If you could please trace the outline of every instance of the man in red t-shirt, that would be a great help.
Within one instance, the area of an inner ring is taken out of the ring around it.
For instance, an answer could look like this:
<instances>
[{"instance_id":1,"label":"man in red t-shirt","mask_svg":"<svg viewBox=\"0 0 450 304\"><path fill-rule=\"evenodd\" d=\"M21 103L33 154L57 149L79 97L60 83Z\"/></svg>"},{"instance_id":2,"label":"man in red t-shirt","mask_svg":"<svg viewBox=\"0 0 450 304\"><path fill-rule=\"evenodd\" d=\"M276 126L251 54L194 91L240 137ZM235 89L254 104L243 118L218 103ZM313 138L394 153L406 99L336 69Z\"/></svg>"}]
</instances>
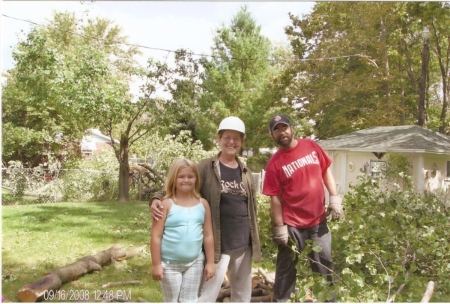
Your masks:
<instances>
[{"instance_id":1,"label":"man in red t-shirt","mask_svg":"<svg viewBox=\"0 0 450 304\"><path fill-rule=\"evenodd\" d=\"M286 302L295 290L297 255L293 256L291 248L288 244L288 238L295 242L299 251L303 250L308 239L313 241L323 248L321 252L311 252L310 257L314 262L310 262L312 270L326 276L331 285L333 279L331 273L333 266L331 255L331 233L327 224L327 215L332 213L332 220L338 220L342 213L342 198L338 196L335 180L329 167L332 162L331 158L324 152L318 144L309 139L294 139L292 127L289 118L284 115L275 115L270 121L269 125L272 138L279 145L279 149L271 158L267 164L263 188L263 194L269 196L271 200L271 213L273 224L274 241L278 246L278 250L274 289L275 298L279 302ZM325 210L325 196L324 185L330 194L328 208Z\"/></svg>"}]
</instances>

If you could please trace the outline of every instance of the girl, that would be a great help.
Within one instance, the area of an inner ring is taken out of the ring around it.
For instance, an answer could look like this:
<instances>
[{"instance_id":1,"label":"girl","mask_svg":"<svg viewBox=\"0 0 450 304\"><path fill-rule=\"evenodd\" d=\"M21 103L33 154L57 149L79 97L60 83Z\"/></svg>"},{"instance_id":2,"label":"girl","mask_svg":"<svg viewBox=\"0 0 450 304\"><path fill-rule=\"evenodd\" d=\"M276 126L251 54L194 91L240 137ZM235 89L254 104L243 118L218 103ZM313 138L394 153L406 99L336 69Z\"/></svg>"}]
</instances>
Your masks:
<instances>
[{"instance_id":1,"label":"girl","mask_svg":"<svg viewBox=\"0 0 450 304\"><path fill-rule=\"evenodd\" d=\"M206 281L212 278L215 274L214 253L214 245L210 207L207 201L201 198L199 193L200 187L200 180L198 171L194 163L187 159L176 159L170 166L165 187L166 193L162 201L164 207L163 218L159 221L153 221L151 235L152 277L156 280L160 280L163 296L165 302L197 302L203 273ZM206 255L206 265L204 266L205 255ZM202 250L202 244L204 248L205 254Z\"/></svg>"}]
</instances>

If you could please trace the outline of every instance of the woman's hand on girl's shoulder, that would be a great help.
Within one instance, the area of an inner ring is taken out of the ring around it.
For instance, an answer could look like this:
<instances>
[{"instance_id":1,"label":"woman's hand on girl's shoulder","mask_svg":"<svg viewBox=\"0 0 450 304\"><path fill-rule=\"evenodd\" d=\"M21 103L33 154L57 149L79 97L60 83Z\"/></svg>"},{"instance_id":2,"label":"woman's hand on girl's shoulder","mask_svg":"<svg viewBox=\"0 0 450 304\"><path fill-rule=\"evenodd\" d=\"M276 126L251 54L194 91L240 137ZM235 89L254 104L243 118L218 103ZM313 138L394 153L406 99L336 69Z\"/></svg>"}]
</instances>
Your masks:
<instances>
[{"instance_id":1,"label":"woman's hand on girl's shoulder","mask_svg":"<svg viewBox=\"0 0 450 304\"><path fill-rule=\"evenodd\" d=\"M171 203L169 198L166 198L161 201L161 202L163 206L163 212L165 217L169 212L171 208L172 204L173 203Z\"/></svg>"}]
</instances>

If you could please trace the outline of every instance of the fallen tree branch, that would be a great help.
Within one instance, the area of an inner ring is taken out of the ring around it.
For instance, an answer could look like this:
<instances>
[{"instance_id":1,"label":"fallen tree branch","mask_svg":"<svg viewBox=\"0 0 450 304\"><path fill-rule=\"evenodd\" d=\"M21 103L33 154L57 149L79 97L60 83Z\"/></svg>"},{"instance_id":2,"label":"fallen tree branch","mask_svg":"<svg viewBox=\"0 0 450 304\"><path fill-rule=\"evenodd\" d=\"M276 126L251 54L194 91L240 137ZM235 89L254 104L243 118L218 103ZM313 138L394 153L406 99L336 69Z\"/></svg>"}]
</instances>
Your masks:
<instances>
[{"instance_id":1,"label":"fallen tree branch","mask_svg":"<svg viewBox=\"0 0 450 304\"><path fill-rule=\"evenodd\" d=\"M109 265L114 260L123 260L134 255L128 256L127 252L121 246L116 244L110 248L93 255L85 256L73 263L53 270L48 273L44 274L42 278L35 282L24 285L18 292L18 296L21 302L34 302L44 299L46 294L50 291L55 291L60 289L64 283L76 280L79 277L92 272L101 270L103 266ZM133 248L132 253L137 254Z\"/></svg>"},{"instance_id":2,"label":"fallen tree branch","mask_svg":"<svg viewBox=\"0 0 450 304\"><path fill-rule=\"evenodd\" d=\"M267 273L264 269L260 268L258 268L258 273L262 275L265 281L267 285L268 284L272 286L273 286L274 282L274 278L272 278L272 276Z\"/></svg>"},{"instance_id":3,"label":"fallen tree branch","mask_svg":"<svg viewBox=\"0 0 450 304\"><path fill-rule=\"evenodd\" d=\"M231 288L225 288L227 289L222 288L221 289L217 297L217 300L222 301L223 301L224 298L232 296L231 295Z\"/></svg>"},{"instance_id":4,"label":"fallen tree branch","mask_svg":"<svg viewBox=\"0 0 450 304\"><path fill-rule=\"evenodd\" d=\"M126 252L126 257L123 259L128 259L137 255L145 249L149 245L142 245L144 246L137 247L130 250Z\"/></svg>"},{"instance_id":5,"label":"fallen tree branch","mask_svg":"<svg viewBox=\"0 0 450 304\"><path fill-rule=\"evenodd\" d=\"M410 273L407 273L405 277L405 279L404 283L401 284L393 296L389 298L386 302L387 303L392 303L397 295L400 294L406 285L409 279Z\"/></svg>"},{"instance_id":6,"label":"fallen tree branch","mask_svg":"<svg viewBox=\"0 0 450 304\"><path fill-rule=\"evenodd\" d=\"M258 283L258 287L259 287L268 291L269 291L273 290L273 286L269 285L261 284L263 283Z\"/></svg>"},{"instance_id":7,"label":"fallen tree branch","mask_svg":"<svg viewBox=\"0 0 450 304\"><path fill-rule=\"evenodd\" d=\"M421 303L428 303L430 300L433 294L434 290L435 283L433 281L429 281L427 285L426 291L425 292L421 300Z\"/></svg>"},{"instance_id":8,"label":"fallen tree branch","mask_svg":"<svg viewBox=\"0 0 450 304\"><path fill-rule=\"evenodd\" d=\"M259 296L251 297L251 302L273 302L274 297L273 296L272 292L271 294L263 296Z\"/></svg>"},{"instance_id":9,"label":"fallen tree branch","mask_svg":"<svg viewBox=\"0 0 450 304\"><path fill-rule=\"evenodd\" d=\"M141 281L129 281L125 282L110 282L102 285L102 288L114 287L115 286L132 285L136 285L141 284Z\"/></svg>"}]
</instances>

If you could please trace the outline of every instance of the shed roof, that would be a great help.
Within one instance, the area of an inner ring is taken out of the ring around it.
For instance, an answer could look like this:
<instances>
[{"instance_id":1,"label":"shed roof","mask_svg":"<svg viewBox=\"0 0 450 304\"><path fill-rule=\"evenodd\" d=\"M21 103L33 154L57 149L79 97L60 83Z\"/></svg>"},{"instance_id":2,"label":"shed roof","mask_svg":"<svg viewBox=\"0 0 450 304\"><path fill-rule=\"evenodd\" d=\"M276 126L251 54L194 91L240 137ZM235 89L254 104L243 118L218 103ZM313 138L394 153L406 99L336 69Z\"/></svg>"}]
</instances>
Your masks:
<instances>
[{"instance_id":1,"label":"shed roof","mask_svg":"<svg viewBox=\"0 0 450 304\"><path fill-rule=\"evenodd\" d=\"M328 150L366 151L369 152L404 152L450 154L450 136L445 135L416 125L409 125L405 126L396 126L374 127L339 136L324 140L319 140L318 143L323 149Z\"/></svg>"}]
</instances>

